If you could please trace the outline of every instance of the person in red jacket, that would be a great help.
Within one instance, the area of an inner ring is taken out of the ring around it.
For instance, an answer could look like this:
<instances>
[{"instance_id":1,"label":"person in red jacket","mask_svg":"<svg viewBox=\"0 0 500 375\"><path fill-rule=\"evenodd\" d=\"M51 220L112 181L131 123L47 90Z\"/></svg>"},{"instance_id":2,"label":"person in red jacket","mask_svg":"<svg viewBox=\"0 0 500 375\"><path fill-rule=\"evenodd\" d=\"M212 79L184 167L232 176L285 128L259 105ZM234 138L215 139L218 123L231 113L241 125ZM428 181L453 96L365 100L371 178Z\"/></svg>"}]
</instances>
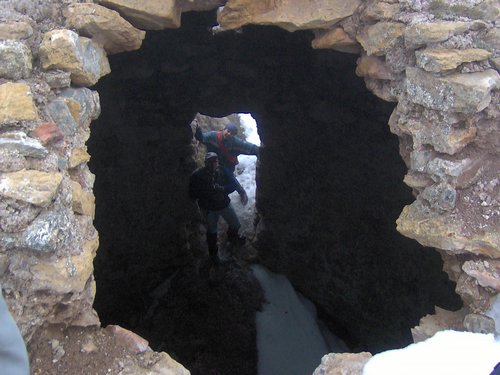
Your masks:
<instances>
[{"instance_id":1,"label":"person in red jacket","mask_svg":"<svg viewBox=\"0 0 500 375\"><path fill-rule=\"evenodd\" d=\"M207 152L215 152L218 156L220 165L229 172L231 180L230 183L233 190L231 192L236 190L239 193L242 204L246 205L248 201L248 197L245 190L234 176L235 167L238 163L238 155L242 154L247 155L252 155L259 156L260 147L237 137L238 129L234 123L229 123L222 131L213 131L203 132L199 126L196 126L195 137L196 139L207 146Z\"/></svg>"}]
</instances>

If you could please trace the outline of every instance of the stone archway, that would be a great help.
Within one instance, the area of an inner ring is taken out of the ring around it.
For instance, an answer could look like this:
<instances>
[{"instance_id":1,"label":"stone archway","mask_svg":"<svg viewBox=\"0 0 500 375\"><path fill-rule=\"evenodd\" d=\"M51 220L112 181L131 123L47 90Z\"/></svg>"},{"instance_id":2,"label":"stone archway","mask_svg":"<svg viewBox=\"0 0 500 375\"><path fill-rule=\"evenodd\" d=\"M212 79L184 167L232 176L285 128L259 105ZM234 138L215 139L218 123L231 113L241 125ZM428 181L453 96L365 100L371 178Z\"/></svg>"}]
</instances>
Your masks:
<instances>
[{"instance_id":1,"label":"stone archway","mask_svg":"<svg viewBox=\"0 0 500 375\"><path fill-rule=\"evenodd\" d=\"M496 127L498 99L498 56L491 16L499 13L495 3L488 0L475 6L424 6L407 3L372 2L355 7L350 14L317 23L297 20L292 8L284 1L272 12L229 1L218 19L223 28L239 27L246 23L275 24L262 15L275 14L288 19L282 26L289 30L321 28L313 46L347 49L363 48L356 73L365 77L367 85L375 94L387 100L399 100L390 122L391 128L400 138L400 152L410 171L404 179L417 195L416 201L404 210L398 221L398 229L407 236L443 251L447 270L470 312L477 313L466 321L479 321L480 328L492 323L484 314L498 291L496 258L498 254L498 132ZM32 17L6 12L5 33L11 41L1 45L14 56L2 74L7 81L1 85L4 106L1 115L4 142L8 151L2 177L6 187L2 193L7 206L1 237L4 272L1 278L8 300L27 339L45 322L74 324L95 323L91 307L93 298L92 262L97 246L97 238L91 222L93 212L92 177L86 166L89 157L84 150L90 123L99 113L99 103L94 92L87 89L65 89L71 84L90 87L109 70L106 54L117 52L115 44L106 42L113 39L124 50L137 48L144 35L113 13L115 35L94 23L105 10L95 4L75 5L75 9L87 7L100 9L91 16L82 10L71 24L51 6L59 4L55 1L47 4L47 12L24 9ZM69 30L55 31L62 26L79 29L81 36ZM243 8L250 17L247 21L239 18ZM134 17L122 9L123 17L133 22ZM420 24L413 16L416 11L424 22ZM60 56L57 51L71 51L70 55ZM164 10L152 10L153 16ZM162 28L171 24L160 22ZM82 36L93 36L93 41Z\"/></svg>"}]
</instances>

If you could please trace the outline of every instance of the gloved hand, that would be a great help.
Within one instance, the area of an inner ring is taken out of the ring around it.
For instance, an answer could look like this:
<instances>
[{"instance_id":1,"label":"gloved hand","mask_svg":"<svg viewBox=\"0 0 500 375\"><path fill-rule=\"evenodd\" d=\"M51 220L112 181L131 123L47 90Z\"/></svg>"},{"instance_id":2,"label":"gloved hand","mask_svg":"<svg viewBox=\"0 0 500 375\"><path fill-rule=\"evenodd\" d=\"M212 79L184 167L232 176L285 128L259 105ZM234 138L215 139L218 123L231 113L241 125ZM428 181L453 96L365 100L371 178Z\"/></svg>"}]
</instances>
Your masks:
<instances>
[{"instance_id":1,"label":"gloved hand","mask_svg":"<svg viewBox=\"0 0 500 375\"><path fill-rule=\"evenodd\" d=\"M240 200L243 206L245 206L248 202L248 197L245 190L244 189L240 191L239 190Z\"/></svg>"}]
</instances>

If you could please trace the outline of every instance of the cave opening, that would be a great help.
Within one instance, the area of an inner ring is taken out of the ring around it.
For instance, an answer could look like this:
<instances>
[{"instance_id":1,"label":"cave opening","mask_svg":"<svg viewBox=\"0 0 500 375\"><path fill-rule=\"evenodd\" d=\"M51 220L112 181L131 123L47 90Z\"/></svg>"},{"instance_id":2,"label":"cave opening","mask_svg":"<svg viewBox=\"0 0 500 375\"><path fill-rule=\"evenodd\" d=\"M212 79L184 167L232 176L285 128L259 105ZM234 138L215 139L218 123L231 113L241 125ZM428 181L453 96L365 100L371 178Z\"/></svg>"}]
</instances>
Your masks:
<instances>
[{"instance_id":1,"label":"cave opening","mask_svg":"<svg viewBox=\"0 0 500 375\"><path fill-rule=\"evenodd\" d=\"M264 145L259 156L256 243L259 262L288 277L296 288L314 302L328 326L354 350L377 352L411 343L411 329L423 315L433 313L435 305L454 311L462 306L443 270L439 254L397 234L394 223L404 205L414 201L410 189L401 183L407 168L399 155L397 138L389 132L387 122L395 104L382 101L368 91L362 79L354 75L357 56L328 50L311 50L312 32L287 32L274 27L247 26L240 30L213 34L210 29L216 24L214 12L183 13L181 29L149 32L139 51L110 56L112 72L95 86L101 98L102 114L93 124L89 144L91 172L95 173L96 225L100 238L100 247L94 264L97 287L95 306L103 324L119 324L147 337L154 349L169 352L194 374L215 368L224 374L256 374L255 327L250 323L264 299L252 276L232 268L228 282L218 289L206 283L198 261L206 256L199 230L200 218L186 191L190 173L197 167L190 123L197 113L220 118L233 113L251 113L259 125L259 135Z\"/></svg>"}]
</instances>

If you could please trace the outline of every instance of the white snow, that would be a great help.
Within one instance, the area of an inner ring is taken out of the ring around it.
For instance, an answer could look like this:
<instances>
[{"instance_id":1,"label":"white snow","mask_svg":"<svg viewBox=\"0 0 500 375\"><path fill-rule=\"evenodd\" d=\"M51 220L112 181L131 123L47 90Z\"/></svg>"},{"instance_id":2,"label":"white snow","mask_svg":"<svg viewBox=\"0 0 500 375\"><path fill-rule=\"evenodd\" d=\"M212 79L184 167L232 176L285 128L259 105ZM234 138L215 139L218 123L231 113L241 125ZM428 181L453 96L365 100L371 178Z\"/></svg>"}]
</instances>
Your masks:
<instances>
[{"instance_id":1,"label":"white snow","mask_svg":"<svg viewBox=\"0 0 500 375\"><path fill-rule=\"evenodd\" d=\"M391 350L377 354L368 361L364 368L363 375L441 375L445 374L462 375L489 375L500 360L500 341L491 334L486 334L452 331L440 331L426 341L410 345L404 349Z\"/></svg>"},{"instance_id":2,"label":"white snow","mask_svg":"<svg viewBox=\"0 0 500 375\"><path fill-rule=\"evenodd\" d=\"M330 332L325 327L316 317L316 310L313 304L295 291L286 277L272 272L260 265L253 265L252 270L264 290L267 302L264 306L262 312L257 313L256 319L257 331L257 345L259 352L258 375L304 375L311 374L320 363L322 356L334 350L339 351L346 351L345 345ZM236 173L238 179L246 191L250 202L245 206L241 205L238 194L233 192L231 199L236 212L240 219L244 231L250 232L255 211L255 184L256 156L240 155ZM260 145L260 141L255 121L250 114L239 114L247 141Z\"/></svg>"},{"instance_id":3,"label":"white snow","mask_svg":"<svg viewBox=\"0 0 500 375\"><path fill-rule=\"evenodd\" d=\"M305 375L312 374L321 361L322 356L332 351L341 352L345 351L345 346L338 338L335 347L329 346L329 339L333 336L330 332L323 333L318 322L314 305L295 291L286 277L272 272L260 265L253 265L252 270L264 290L267 303L263 306L263 310L256 315L257 335L257 345L259 353L258 370L258 375Z\"/></svg>"},{"instance_id":4,"label":"white snow","mask_svg":"<svg viewBox=\"0 0 500 375\"><path fill-rule=\"evenodd\" d=\"M234 208L240 219L244 234L249 235L253 226L253 222L255 213L255 196L256 188L255 179L257 158L253 155L239 155L238 157L239 163L236 168L236 177L247 193L249 199L247 205L243 206L240 201L239 195L236 191L230 195L231 201ZM250 114L239 114L244 131L246 140L256 145L260 145L260 139L257 130L257 124Z\"/></svg>"}]
</instances>

